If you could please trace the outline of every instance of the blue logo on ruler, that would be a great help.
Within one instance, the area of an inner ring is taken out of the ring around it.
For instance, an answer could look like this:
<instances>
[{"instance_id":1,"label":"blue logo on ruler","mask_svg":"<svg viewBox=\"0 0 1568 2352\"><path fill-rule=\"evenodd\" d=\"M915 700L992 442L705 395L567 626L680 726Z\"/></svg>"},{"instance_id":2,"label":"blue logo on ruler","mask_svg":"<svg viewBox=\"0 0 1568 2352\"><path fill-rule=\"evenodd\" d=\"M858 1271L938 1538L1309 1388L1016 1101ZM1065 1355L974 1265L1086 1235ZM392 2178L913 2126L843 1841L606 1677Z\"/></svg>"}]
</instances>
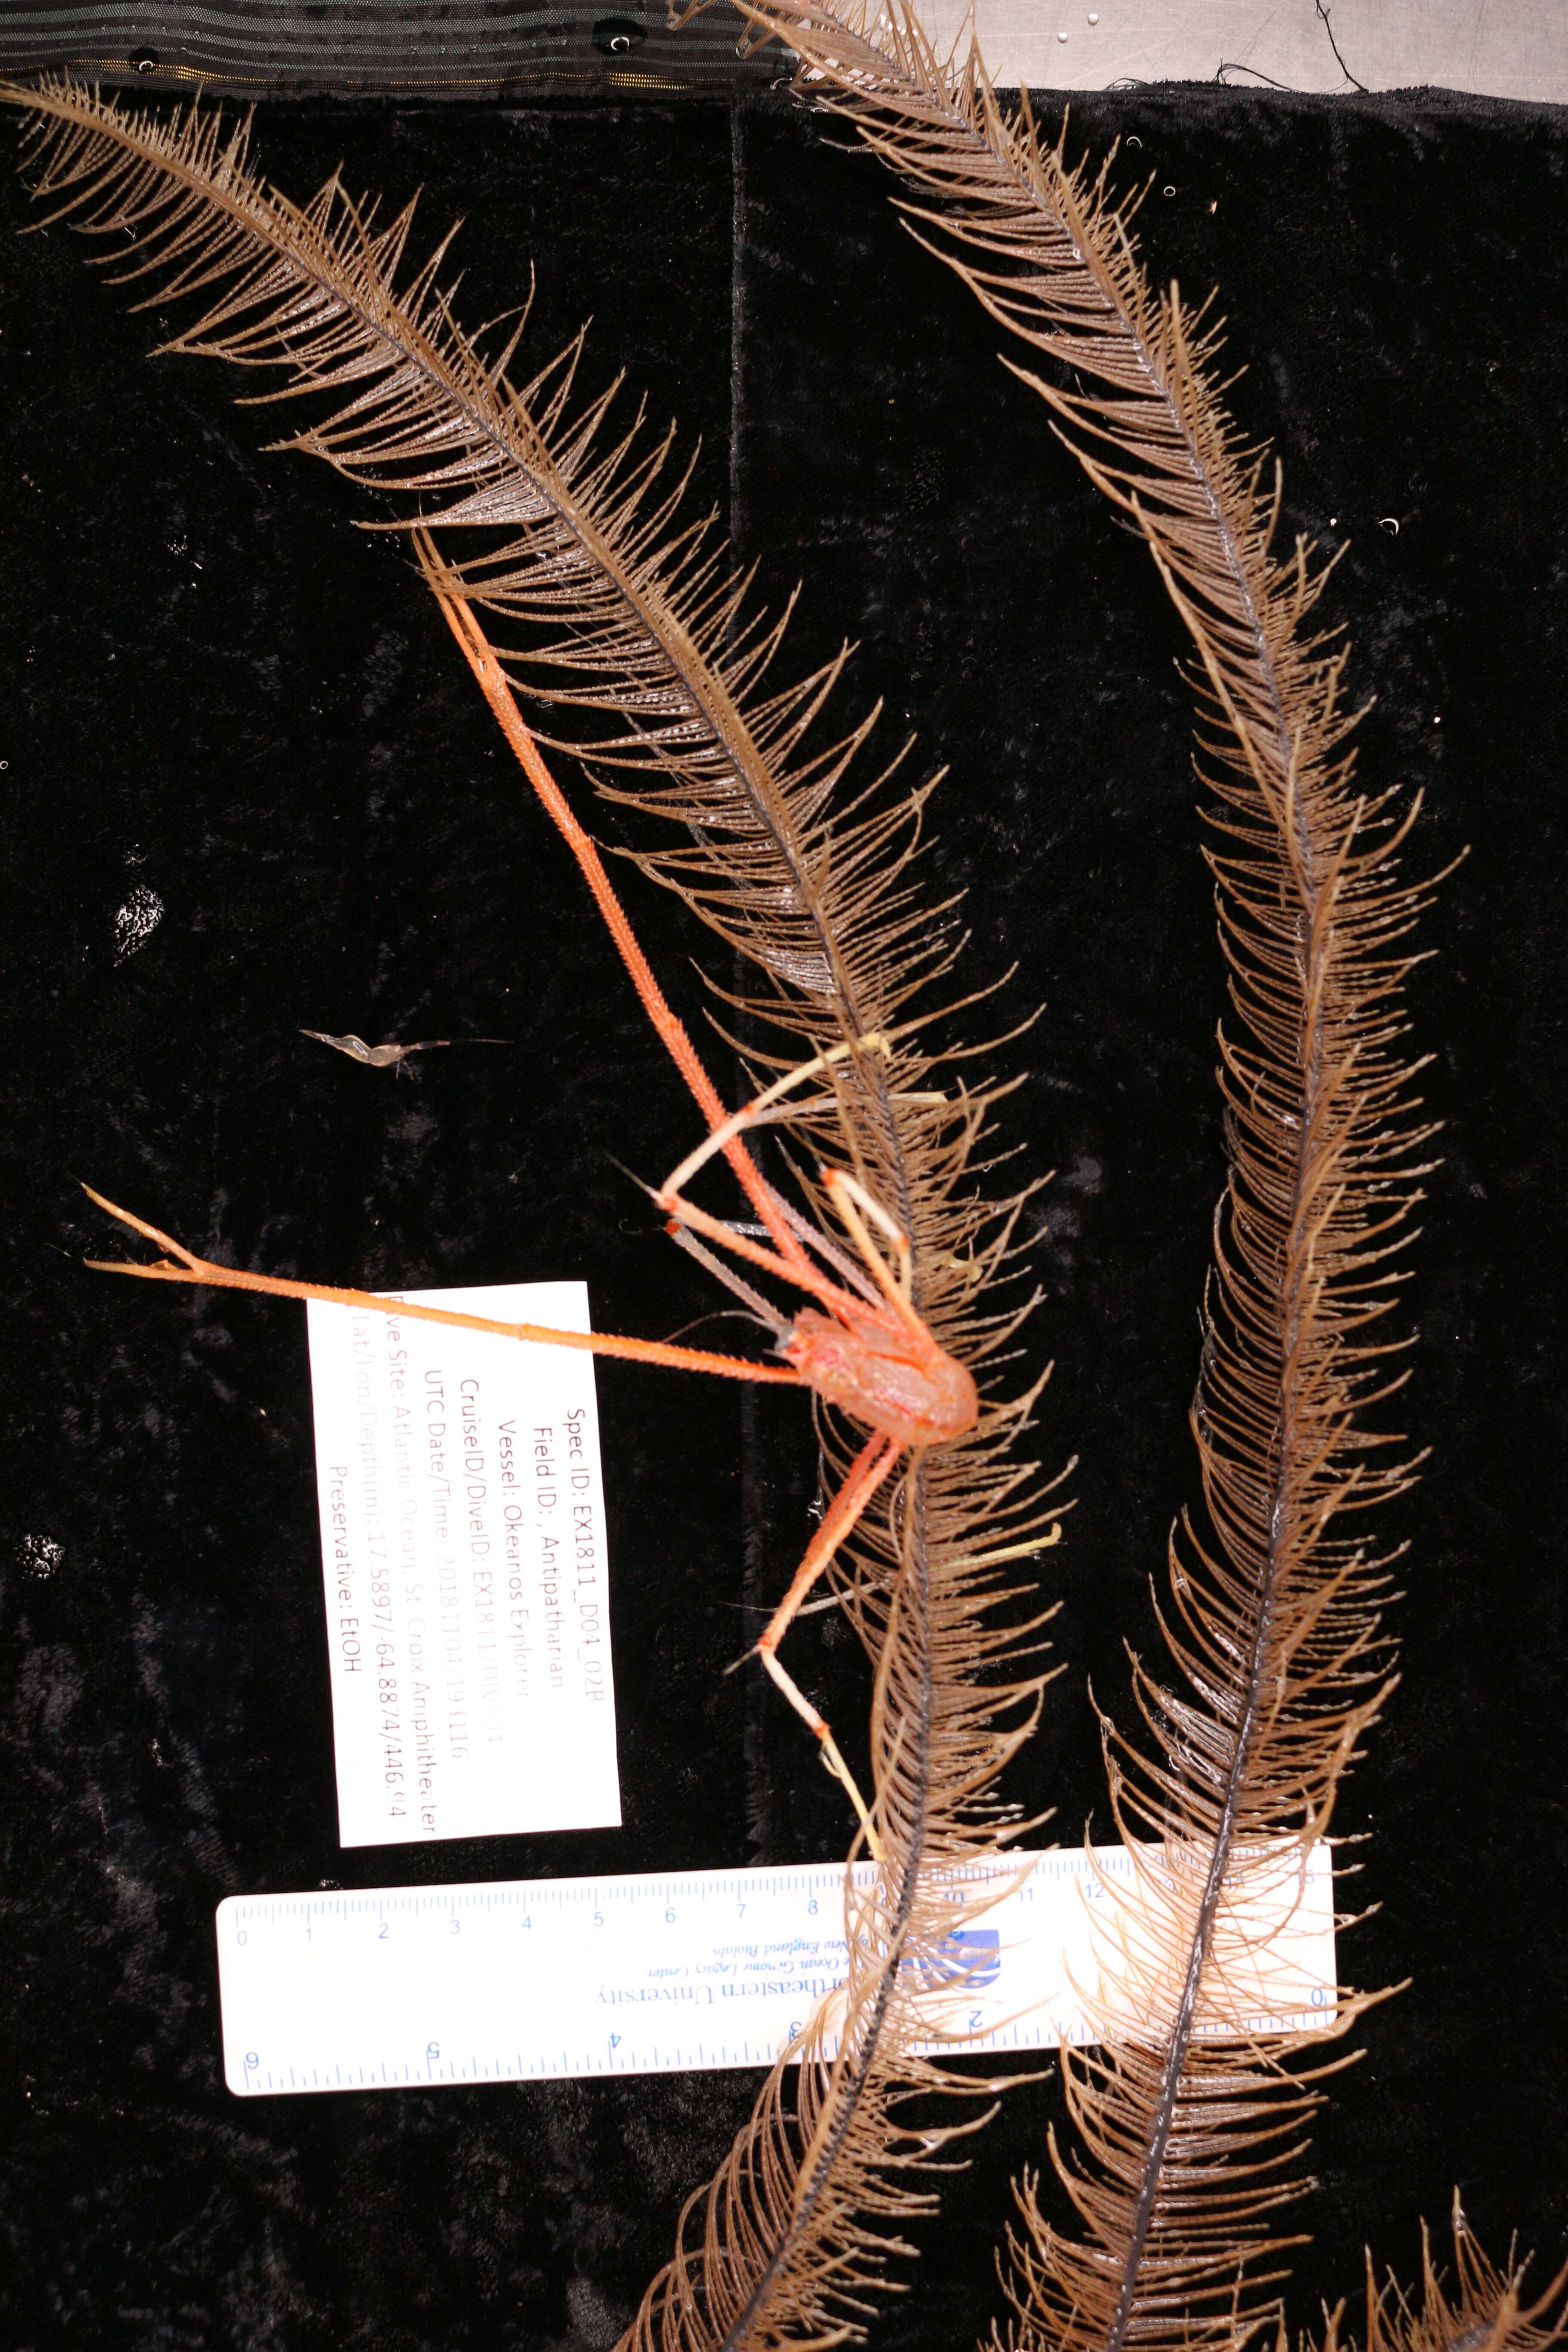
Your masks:
<instances>
[{"instance_id":1,"label":"blue logo on ruler","mask_svg":"<svg viewBox=\"0 0 1568 2352\"><path fill-rule=\"evenodd\" d=\"M945 1936L933 1953L914 1959L910 1965L925 1989L931 1990L957 1984L973 1990L996 1982L1001 1971L1000 1931L993 1928L957 1929Z\"/></svg>"}]
</instances>

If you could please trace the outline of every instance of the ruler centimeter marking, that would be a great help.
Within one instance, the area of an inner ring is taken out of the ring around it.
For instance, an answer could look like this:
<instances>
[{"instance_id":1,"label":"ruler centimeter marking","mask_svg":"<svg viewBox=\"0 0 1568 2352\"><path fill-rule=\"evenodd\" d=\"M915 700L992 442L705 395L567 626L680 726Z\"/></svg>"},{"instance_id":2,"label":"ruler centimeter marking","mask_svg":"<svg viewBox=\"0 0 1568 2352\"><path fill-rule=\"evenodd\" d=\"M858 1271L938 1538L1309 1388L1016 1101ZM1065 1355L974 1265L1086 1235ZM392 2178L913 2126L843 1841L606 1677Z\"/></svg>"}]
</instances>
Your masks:
<instances>
[{"instance_id":1,"label":"ruler centimeter marking","mask_svg":"<svg viewBox=\"0 0 1568 2352\"><path fill-rule=\"evenodd\" d=\"M228 1897L216 1912L226 2081L241 2096L770 2065L845 1972L843 1866L796 1866ZM955 1930L918 1972L917 1988L942 2046L1013 2053L1095 2038L1080 1989L1098 1982L1107 1940L1095 1926L1117 1906L1106 1888L1132 1888L1133 1864L1122 1847L1010 1856L932 1875L955 1907ZM1266 1895L1268 1939L1247 1942L1252 1969L1240 2030L1302 2032L1326 2027L1335 2015L1332 1885L1329 1847L1319 1845L1301 1874L1287 1853ZM872 1866L859 1864L856 1882L870 1885Z\"/></svg>"}]
</instances>

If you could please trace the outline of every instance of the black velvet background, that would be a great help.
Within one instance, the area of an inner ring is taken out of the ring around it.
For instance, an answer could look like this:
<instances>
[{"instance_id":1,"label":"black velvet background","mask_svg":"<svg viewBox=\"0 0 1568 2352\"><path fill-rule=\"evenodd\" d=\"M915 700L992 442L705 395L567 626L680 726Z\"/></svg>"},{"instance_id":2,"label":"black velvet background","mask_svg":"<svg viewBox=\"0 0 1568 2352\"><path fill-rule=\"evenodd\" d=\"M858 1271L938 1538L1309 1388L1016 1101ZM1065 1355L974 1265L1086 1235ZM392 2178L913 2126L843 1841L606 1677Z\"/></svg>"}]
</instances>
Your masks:
<instances>
[{"instance_id":1,"label":"black velvet background","mask_svg":"<svg viewBox=\"0 0 1568 2352\"><path fill-rule=\"evenodd\" d=\"M360 504L319 469L264 453L216 369L145 358L153 326L92 282L63 231L0 244L0 401L5 419L7 2343L388 2351L608 2344L664 2254L682 2195L719 2159L754 2091L749 2076L238 2102L222 2085L213 1906L224 1895L351 1883L736 1864L841 1850L839 1806L760 1678L718 1673L799 1551L816 1474L804 1415L793 1403L601 1366L626 1829L346 1855L337 1849L303 1318L229 1296L152 1293L80 1270L105 1230L74 1189L84 1177L217 1255L384 1286L585 1274L601 1328L666 1332L710 1304L611 1158L657 1176L691 1139L691 1112L644 1033L574 871L526 799L400 550L349 523ZM1472 846L1428 929L1415 1035L1448 1128L1411 1297L1421 1339L1408 1425L1434 1449L1425 1486L1403 1511L1405 1681L1347 1791L1342 1825L1373 1832L1346 1899L1382 1906L1345 1944L1347 1973L1412 1987L1372 2016L1318 2138L1297 2318L1355 2289L1363 2240L1405 2270L1459 2183L1489 2243L1568 2252L1563 1793L1564 122L1546 110L1178 90L1079 103L1079 133L1097 148L1116 130L1142 142L1129 167L1154 172L1144 234L1157 272L1219 283L1248 427L1276 437L1288 470L1287 527L1351 542L1330 606L1352 637L1368 782L1419 785L1427 811L1413 855L1434 866ZM1041 1442L1052 1462L1077 1451L1068 1540L1048 1558L1067 1668L1016 1793L1104 1820L1085 1676L1120 1705L1123 1639L1152 1640L1145 1581L1191 1483L1185 1418L1209 1216L1220 1180L1211 1034L1221 1001L1173 624L1142 550L1120 531L1052 440L1041 405L994 363L996 333L899 229L878 170L784 108L275 110L259 126L268 168L292 193L347 156L351 178L401 202L418 184L432 228L460 210L472 318L516 299L534 262L542 356L595 312L586 381L624 365L704 446L697 473L775 595L803 574L795 663L847 634L862 639L857 690L952 764L938 803L931 880L966 887L976 980L1019 966L1006 1005L1047 1006L1007 1118L1033 1164L1060 1174L1038 1210L1048 1297L1030 1352L1058 1361ZM968 2342L995 2307L990 2250L1011 2170L1039 2156L1055 2092L1011 2099L923 2232L917 2293L891 2305L878 2340L914 2347ZM395 1084L307 1045L299 1025L376 1037L488 1032L512 1051L432 1055ZM850 1719L858 1661L822 1618L793 1637L806 1684ZM645 934L673 994L700 1017L688 957L704 950L679 909L638 896ZM134 953L117 954L117 911L152 892L164 910Z\"/></svg>"}]
</instances>

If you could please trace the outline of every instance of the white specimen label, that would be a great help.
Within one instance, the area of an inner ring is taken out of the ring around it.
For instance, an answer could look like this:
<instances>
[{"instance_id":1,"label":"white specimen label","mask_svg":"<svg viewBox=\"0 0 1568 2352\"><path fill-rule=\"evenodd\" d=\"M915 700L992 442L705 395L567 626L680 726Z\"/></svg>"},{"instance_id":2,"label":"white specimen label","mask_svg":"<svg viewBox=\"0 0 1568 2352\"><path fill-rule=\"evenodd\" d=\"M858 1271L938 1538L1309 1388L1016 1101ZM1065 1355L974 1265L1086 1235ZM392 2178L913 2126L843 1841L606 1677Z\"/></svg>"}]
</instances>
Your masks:
<instances>
[{"instance_id":1,"label":"white specimen label","mask_svg":"<svg viewBox=\"0 0 1568 2352\"><path fill-rule=\"evenodd\" d=\"M341 1839L343 1847L616 1825L621 1822L609 1633L608 1568L592 1355L312 1300L308 1314ZM586 1285L566 1281L388 1295L489 1318L589 1331Z\"/></svg>"}]
</instances>

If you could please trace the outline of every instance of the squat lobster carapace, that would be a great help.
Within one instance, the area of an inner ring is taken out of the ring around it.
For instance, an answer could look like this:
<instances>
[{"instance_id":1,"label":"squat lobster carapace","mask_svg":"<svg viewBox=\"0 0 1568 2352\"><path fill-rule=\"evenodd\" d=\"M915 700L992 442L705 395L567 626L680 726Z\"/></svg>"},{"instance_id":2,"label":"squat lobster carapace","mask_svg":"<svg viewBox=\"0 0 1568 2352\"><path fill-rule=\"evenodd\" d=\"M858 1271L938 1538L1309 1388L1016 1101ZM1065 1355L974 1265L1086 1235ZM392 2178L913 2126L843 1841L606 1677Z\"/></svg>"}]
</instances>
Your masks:
<instances>
[{"instance_id":1,"label":"squat lobster carapace","mask_svg":"<svg viewBox=\"0 0 1568 2352\"><path fill-rule=\"evenodd\" d=\"M437 588L442 610L537 794L575 856L654 1026L705 1116L710 1133L654 1194L675 1237L742 1297L774 1333L778 1365L652 1340L503 1323L333 1286L247 1273L200 1259L160 1230L85 1187L99 1205L166 1254L156 1265L89 1261L97 1270L333 1303L736 1380L807 1387L871 1433L848 1469L777 1609L753 1646L766 1671L819 1741L824 1759L849 1793L874 1856L882 1853L873 1818L824 1720L779 1663L776 1650L795 1613L902 1454L960 1439L976 1425L980 1405L972 1375L939 1345L914 1304L909 1237L865 1186L843 1170L822 1171L822 1182L854 1254L808 1223L764 1178L742 1139L748 1129L779 1118L784 1098L851 1055L887 1052L879 1035L846 1041L788 1073L738 1111L726 1110L685 1031L659 989L592 842L573 815L521 717L503 672L469 608ZM742 1234L686 1199L683 1188L708 1160L722 1155L739 1180L772 1246ZM712 1253L716 1247L805 1293L810 1301L787 1320Z\"/></svg>"}]
</instances>

